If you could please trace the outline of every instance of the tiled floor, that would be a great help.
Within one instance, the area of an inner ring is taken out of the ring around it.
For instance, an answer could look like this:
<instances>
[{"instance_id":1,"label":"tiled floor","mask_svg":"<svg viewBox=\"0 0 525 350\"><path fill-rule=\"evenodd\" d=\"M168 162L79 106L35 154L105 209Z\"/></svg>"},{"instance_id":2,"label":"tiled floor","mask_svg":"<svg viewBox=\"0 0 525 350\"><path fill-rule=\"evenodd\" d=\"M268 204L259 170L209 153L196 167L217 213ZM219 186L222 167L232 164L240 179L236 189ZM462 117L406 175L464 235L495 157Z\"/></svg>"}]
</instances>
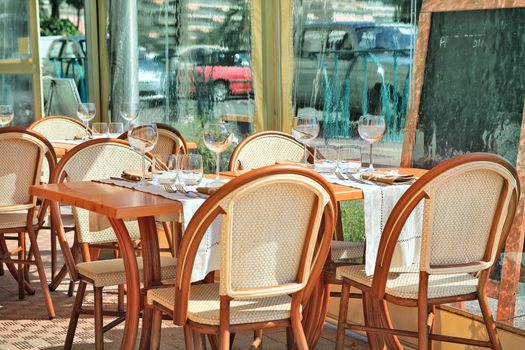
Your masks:
<instances>
[{"instance_id":1,"label":"tiled floor","mask_svg":"<svg viewBox=\"0 0 525 350\"><path fill-rule=\"evenodd\" d=\"M0 277L0 350L28 349L62 349L69 320L71 307L74 299L67 296L67 281L62 283L58 289L52 295L57 317L52 320L48 320L46 310L37 278L36 268L32 267L31 274L33 285L37 291L34 296L26 296L25 300L19 300L17 286L7 271L5 275ZM79 322L75 338L74 349L92 349L94 345L93 320L89 317L84 317ZM184 349L183 332L170 321L164 321L162 335L162 349ZM265 332L264 349L285 349L285 331L269 331ZM335 328L327 324L316 349L335 349ZM122 324L105 334L105 349L118 349L123 329ZM49 235L48 231L42 231L39 236L40 247L47 267L49 262ZM251 341L251 333L237 336L234 346L235 349L247 349ZM353 338L347 337L345 346L349 349L368 349L367 344ZM105 295L105 300L110 304L116 300L116 295ZM91 304L91 294L88 294L85 306Z\"/></svg>"}]
</instances>

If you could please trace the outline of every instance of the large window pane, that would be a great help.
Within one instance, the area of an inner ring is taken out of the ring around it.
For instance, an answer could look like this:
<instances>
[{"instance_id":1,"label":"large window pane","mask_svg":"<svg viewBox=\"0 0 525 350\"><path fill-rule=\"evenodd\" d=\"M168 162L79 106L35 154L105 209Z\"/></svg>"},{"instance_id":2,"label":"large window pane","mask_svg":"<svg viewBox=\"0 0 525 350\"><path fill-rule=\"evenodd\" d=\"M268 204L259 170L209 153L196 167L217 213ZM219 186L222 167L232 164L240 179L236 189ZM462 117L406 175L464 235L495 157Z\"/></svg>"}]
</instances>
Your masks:
<instances>
[{"instance_id":1,"label":"large window pane","mask_svg":"<svg viewBox=\"0 0 525 350\"><path fill-rule=\"evenodd\" d=\"M0 59L26 59L31 57L30 46L29 14L28 1L14 0L4 0L0 2Z\"/></svg>"},{"instance_id":2,"label":"large window pane","mask_svg":"<svg viewBox=\"0 0 525 350\"><path fill-rule=\"evenodd\" d=\"M403 132L410 94L410 82L416 31L414 2L409 0L387 1L333 1L295 0L294 50L295 56L294 101L297 115L314 114L322 121L322 137L325 142L337 143L350 138L352 142L362 144L357 133L357 122L360 116L366 114L380 114L385 116L387 127L386 133L380 145L374 149L375 163L399 165ZM363 152L367 152L368 148L363 147Z\"/></svg>"},{"instance_id":3,"label":"large window pane","mask_svg":"<svg viewBox=\"0 0 525 350\"><path fill-rule=\"evenodd\" d=\"M140 122L153 121L167 123L181 130L188 139L198 141L202 140L202 127L206 121L225 120L231 124L238 141L250 133L253 113L253 95L250 48L251 44L249 0L213 1L209 0L191 1L137 0L138 21L137 26L137 76L138 96L132 96L133 92L119 96L120 100L132 98L138 99L142 107ZM111 30L109 48L112 72L113 98L127 87L115 87L126 73L119 59L119 45L128 46L127 40L134 40L128 35L116 41L115 32ZM109 6L109 28L116 28L114 20L122 22L122 18L110 15L118 6ZM112 119L119 119L118 106L112 104ZM205 152L205 148L199 144L199 151ZM134 24L121 24L120 29Z\"/></svg>"},{"instance_id":4,"label":"large window pane","mask_svg":"<svg viewBox=\"0 0 525 350\"><path fill-rule=\"evenodd\" d=\"M31 74L0 74L0 104L8 104L13 105L14 113L14 117L13 122L9 125L25 127L29 125L34 119L34 106L33 99L32 76Z\"/></svg>"}]
</instances>

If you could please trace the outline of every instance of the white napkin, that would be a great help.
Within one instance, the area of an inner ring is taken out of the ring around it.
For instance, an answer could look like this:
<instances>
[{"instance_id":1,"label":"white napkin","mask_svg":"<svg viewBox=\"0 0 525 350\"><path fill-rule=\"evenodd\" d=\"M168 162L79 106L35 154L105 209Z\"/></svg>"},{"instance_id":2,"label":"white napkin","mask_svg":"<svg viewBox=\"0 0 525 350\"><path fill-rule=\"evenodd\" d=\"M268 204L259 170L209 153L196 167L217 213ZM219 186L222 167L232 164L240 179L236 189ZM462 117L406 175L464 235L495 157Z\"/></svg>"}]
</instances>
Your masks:
<instances>
[{"instance_id":1,"label":"white napkin","mask_svg":"<svg viewBox=\"0 0 525 350\"><path fill-rule=\"evenodd\" d=\"M192 282L200 281L205 278L207 274L220 268L220 247L219 249L221 221L219 216L210 226L202 240L198 250L196 256L192 273ZM173 193L166 192L163 186L151 184L147 186L142 186L138 187L136 183L122 180L110 179L95 180L97 182L119 186L128 188L143 192L161 196L168 199L179 201L182 205L183 209L182 222L183 229L185 230L191 219L200 206L204 203L205 199L201 198L189 198L179 192ZM184 186L187 191L195 191L198 186L207 186L214 180L206 179L202 179L201 183L197 186Z\"/></svg>"},{"instance_id":2,"label":"white napkin","mask_svg":"<svg viewBox=\"0 0 525 350\"><path fill-rule=\"evenodd\" d=\"M341 180L335 175L321 174L328 182L358 188L363 190L364 202L366 247L365 252L365 270L367 275L373 275L374 270L377 257L377 253L383 229L390 214L393 208L403 194L410 186L408 185L401 185L383 186L362 184L351 180ZM421 203L414 210L408 219L399 237L392 260L392 267L408 266L418 261L420 249L422 227L423 207Z\"/></svg>"}]
</instances>

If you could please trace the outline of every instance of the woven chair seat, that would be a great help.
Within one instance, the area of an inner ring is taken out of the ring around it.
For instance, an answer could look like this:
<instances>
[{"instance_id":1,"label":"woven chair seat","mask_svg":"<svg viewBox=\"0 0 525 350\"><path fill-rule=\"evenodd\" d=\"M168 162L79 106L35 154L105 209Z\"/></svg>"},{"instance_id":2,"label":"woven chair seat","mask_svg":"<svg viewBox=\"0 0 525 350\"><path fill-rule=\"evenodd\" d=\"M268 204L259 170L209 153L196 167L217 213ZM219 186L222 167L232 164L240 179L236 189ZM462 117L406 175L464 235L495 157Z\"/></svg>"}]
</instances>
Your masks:
<instances>
[{"instance_id":1,"label":"woven chair seat","mask_svg":"<svg viewBox=\"0 0 525 350\"><path fill-rule=\"evenodd\" d=\"M4 212L0 213L0 229L17 228L26 227L27 219L27 210L20 210L18 211L8 212ZM36 215L36 210L35 212L35 217L33 220L33 225L39 224Z\"/></svg>"},{"instance_id":2,"label":"woven chair seat","mask_svg":"<svg viewBox=\"0 0 525 350\"><path fill-rule=\"evenodd\" d=\"M336 262L340 260L357 259L362 259L364 251L364 243L357 242L337 241L331 241L331 257L332 261Z\"/></svg>"},{"instance_id":3,"label":"woven chair seat","mask_svg":"<svg viewBox=\"0 0 525 350\"><path fill-rule=\"evenodd\" d=\"M109 259L89 262L85 262L77 264L76 267L79 274L93 281L95 287L101 287L118 285L126 283L125 269L124 266L123 259ZM164 280L175 279L176 273L176 258L165 256L161 256L161 278ZM140 278L143 279L143 262L142 257L137 257L137 263L138 265Z\"/></svg>"},{"instance_id":4,"label":"woven chair seat","mask_svg":"<svg viewBox=\"0 0 525 350\"><path fill-rule=\"evenodd\" d=\"M437 274L429 276L428 295L428 299L456 296L476 292L478 283L478 279L472 275L467 273L461 273L459 274ZM395 268L391 268L389 273L385 291L386 294L405 299L418 299L419 273L419 269L417 265L412 265L411 267ZM336 273L337 279L347 278L367 286L371 286L373 276L366 276L364 265L354 265L352 266L345 266L337 268Z\"/></svg>"},{"instance_id":5,"label":"woven chair seat","mask_svg":"<svg viewBox=\"0 0 525 350\"><path fill-rule=\"evenodd\" d=\"M290 318L291 298L287 295L281 296L255 299L235 299L230 302L230 324L244 324L278 320ZM219 284L202 284L191 286L188 308L188 318L194 322L202 324L219 326L220 307L219 294ZM174 297L175 293L174 288L159 288L148 291L147 298L148 304L152 304L156 302L171 310L174 310Z\"/></svg>"}]
</instances>

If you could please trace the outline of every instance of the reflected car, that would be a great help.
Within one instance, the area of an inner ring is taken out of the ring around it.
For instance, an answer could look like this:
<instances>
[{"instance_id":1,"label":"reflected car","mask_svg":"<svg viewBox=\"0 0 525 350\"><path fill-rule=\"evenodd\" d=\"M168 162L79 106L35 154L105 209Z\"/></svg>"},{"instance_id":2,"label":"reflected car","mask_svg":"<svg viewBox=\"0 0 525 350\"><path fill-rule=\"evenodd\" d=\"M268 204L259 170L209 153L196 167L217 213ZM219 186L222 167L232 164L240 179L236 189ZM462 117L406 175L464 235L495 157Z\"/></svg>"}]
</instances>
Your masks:
<instances>
[{"instance_id":1,"label":"reflected car","mask_svg":"<svg viewBox=\"0 0 525 350\"><path fill-rule=\"evenodd\" d=\"M47 54L47 58L43 63L43 75L62 78L73 78L77 84L80 96L85 100L86 88L85 82L86 70L86 41L84 36L73 36L60 38L53 40L49 47ZM139 95L140 101L151 102L156 102L165 99L164 88L164 66L158 61L153 59L149 59L144 48L140 47L138 57L138 75Z\"/></svg>"},{"instance_id":2,"label":"reflected car","mask_svg":"<svg viewBox=\"0 0 525 350\"><path fill-rule=\"evenodd\" d=\"M351 109L360 110L363 102L364 91L368 97L368 110L372 113L378 113L381 106L380 90L384 81L392 99L395 91L400 102L403 96L409 76L411 61L410 53L415 40L415 27L408 24L383 24L359 22L330 22L305 25L302 32L296 34L295 71L295 83L296 103L300 106L323 108L327 78L332 88L337 81L342 93L346 79L351 88L349 101ZM366 57L367 64L363 63Z\"/></svg>"},{"instance_id":3,"label":"reflected car","mask_svg":"<svg viewBox=\"0 0 525 350\"><path fill-rule=\"evenodd\" d=\"M177 95L211 95L214 101L224 101L230 96L238 96L252 94L253 90L251 70L251 60L249 51L230 51L219 46L203 45L199 45L181 49L172 61L173 69L175 76L174 81L177 81Z\"/></svg>"}]
</instances>

